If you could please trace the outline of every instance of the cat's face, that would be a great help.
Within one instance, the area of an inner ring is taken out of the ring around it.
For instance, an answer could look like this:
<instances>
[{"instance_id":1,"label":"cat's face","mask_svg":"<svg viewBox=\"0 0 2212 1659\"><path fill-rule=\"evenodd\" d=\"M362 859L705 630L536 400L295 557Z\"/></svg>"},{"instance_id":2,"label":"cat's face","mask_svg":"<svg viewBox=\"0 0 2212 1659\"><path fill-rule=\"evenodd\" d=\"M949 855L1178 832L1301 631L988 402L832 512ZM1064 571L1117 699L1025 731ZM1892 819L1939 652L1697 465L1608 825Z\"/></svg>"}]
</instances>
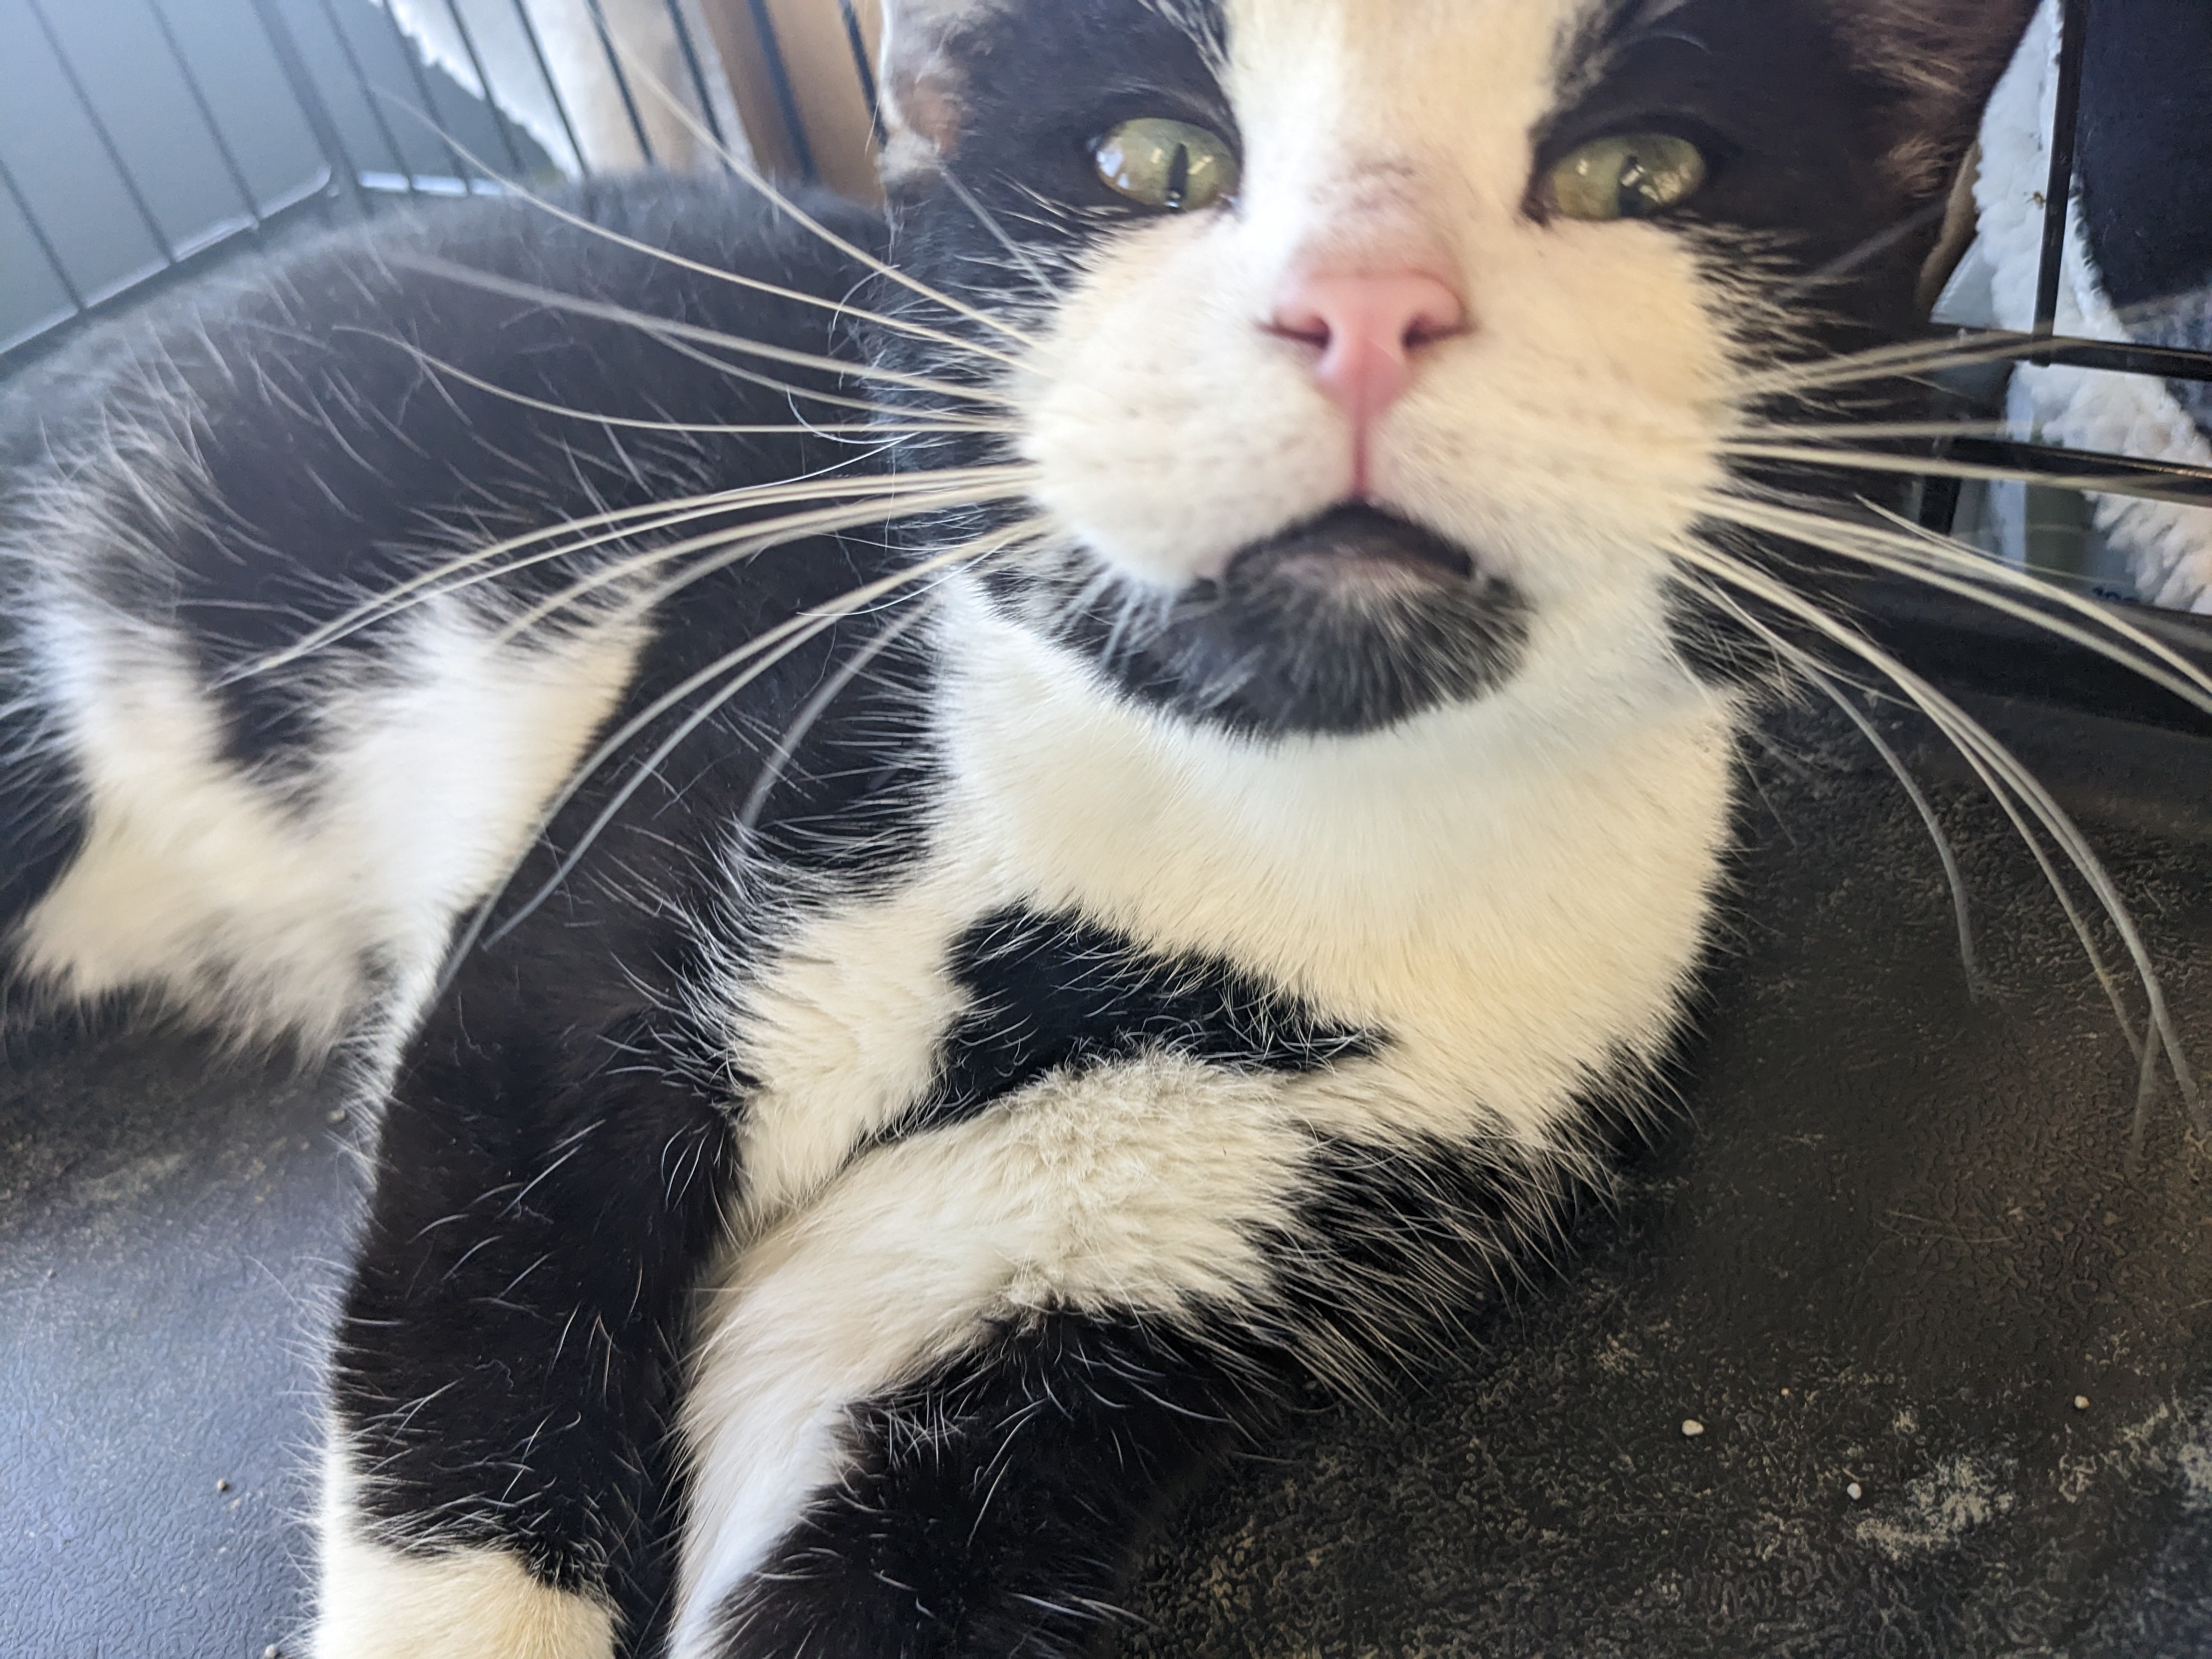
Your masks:
<instances>
[{"instance_id":1,"label":"cat's face","mask_svg":"<svg viewBox=\"0 0 2212 1659\"><path fill-rule=\"evenodd\" d=\"M943 373L981 374L1012 400L1010 448L1037 469L1031 495L1057 532L1056 547L992 577L998 601L1147 700L1253 732L1360 732L1606 651L1653 653L1651 617L1670 610L1671 549L1698 533L1731 477L1727 446L1788 404L1747 390L1778 365L1900 334L1972 116L2020 29L2027 0L907 0L895 9L887 64L896 117L890 163L907 264L1024 331L1018 372L924 354Z\"/></svg>"}]
</instances>

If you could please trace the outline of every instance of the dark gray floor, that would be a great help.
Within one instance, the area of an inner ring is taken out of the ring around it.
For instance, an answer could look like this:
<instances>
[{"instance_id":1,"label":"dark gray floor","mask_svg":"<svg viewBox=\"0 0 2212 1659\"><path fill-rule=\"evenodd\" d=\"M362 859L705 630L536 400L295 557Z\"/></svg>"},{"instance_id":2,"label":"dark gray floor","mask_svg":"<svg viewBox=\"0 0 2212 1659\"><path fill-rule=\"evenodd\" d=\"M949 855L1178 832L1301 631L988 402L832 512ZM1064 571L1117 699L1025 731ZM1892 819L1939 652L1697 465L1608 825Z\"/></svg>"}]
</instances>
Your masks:
<instances>
[{"instance_id":1,"label":"dark gray floor","mask_svg":"<svg viewBox=\"0 0 2212 1659\"><path fill-rule=\"evenodd\" d=\"M2127 1170L2133 1067L2110 1013L2027 857L1939 755L1917 749L1976 889L1994 997L1968 998L1937 866L1916 817L1839 719L1800 715L1777 726L1781 752L1759 763L1729 946L1682 1073L1683 1109L1634 1157L1622 1203L1585 1218L1573 1257L1475 1320L1437 1372L1371 1408L1320 1409L1192 1501L1148 1561L1123 1650L1131 1656L2057 1655L2212 1655L2212 1148L2187 1136L2171 1095L2154 1115L2141 1173ZM331 1285L350 1188L325 1092L174 1041L50 1039L9 1058L0 1099L0 1656L239 1656L283 1640L299 1621L318 1302ZM1988 709L2084 821L2153 935L2184 1026L2212 1054L2212 740L2051 708Z\"/></svg>"},{"instance_id":2,"label":"dark gray floor","mask_svg":"<svg viewBox=\"0 0 2212 1659\"><path fill-rule=\"evenodd\" d=\"M311 1455L315 1336L342 1258L351 1184L326 1092L282 1074L221 1062L201 1044L140 1038L116 1043L46 1043L8 1055L0 1085L0 1655L22 1659L240 1659L282 1641L298 1623Z\"/></svg>"}]
</instances>

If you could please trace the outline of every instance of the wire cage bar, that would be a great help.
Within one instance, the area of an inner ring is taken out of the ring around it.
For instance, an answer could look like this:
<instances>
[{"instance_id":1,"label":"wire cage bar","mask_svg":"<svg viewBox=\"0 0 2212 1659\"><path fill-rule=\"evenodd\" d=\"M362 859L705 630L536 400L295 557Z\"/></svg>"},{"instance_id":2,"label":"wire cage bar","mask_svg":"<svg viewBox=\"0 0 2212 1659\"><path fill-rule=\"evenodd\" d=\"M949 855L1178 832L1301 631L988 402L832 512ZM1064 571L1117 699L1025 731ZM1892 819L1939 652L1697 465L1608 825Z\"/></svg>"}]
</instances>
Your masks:
<instances>
[{"instance_id":1,"label":"wire cage bar","mask_svg":"<svg viewBox=\"0 0 2212 1659\"><path fill-rule=\"evenodd\" d=\"M822 174L775 9L763 0L712 0L752 33L703 26L702 0L651 0L671 47L664 79L647 78L605 0L0 0L0 374L49 347L76 323L112 309L232 246L263 240L304 216L328 221L374 215L390 199L499 191L515 179L592 176L611 166L666 165L667 121L654 125L659 105L681 98L707 162L750 149L730 70L732 50L750 54L772 89L772 107L742 114L777 124L771 151L795 155L797 174L811 183ZM618 112L627 152L612 160L579 114L580 98ZM865 36L850 0L841 0L854 86L873 105ZM221 202L176 188L164 150L190 149ZM586 22L596 41L592 62L580 59L572 27L556 52L547 21ZM130 61L133 82L88 75L85 64L115 54ZM426 17L449 43L442 56L426 47Z\"/></svg>"},{"instance_id":2,"label":"wire cage bar","mask_svg":"<svg viewBox=\"0 0 2212 1659\"><path fill-rule=\"evenodd\" d=\"M2063 336L2056 332L2070 216L2076 198L2081 120L2093 0L2059 0L2057 76L2049 148L2051 169L2044 192L2033 326L2027 335L1991 330L1957 331L1958 336L2002 359L2040 366L2057 365L2185 381L2212 383L2212 352ZM2212 468L2007 438L1962 436L1937 441L1932 459L2034 475L2063 487L2212 506ZM1929 477L1922 495L1921 522L1929 529L1952 533L1961 495L1957 481Z\"/></svg>"},{"instance_id":3,"label":"wire cage bar","mask_svg":"<svg viewBox=\"0 0 2212 1659\"><path fill-rule=\"evenodd\" d=\"M84 139L57 169L53 155L13 152L0 119L0 254L19 293L0 289L0 371L52 342L73 322L118 307L156 282L312 215L328 219L375 214L391 198L489 191L559 170L587 178L607 164L578 115L575 60L556 58L544 27L554 3L583 7L597 46L593 72L645 164L665 163L636 64L600 0L0 0L0 42L21 36L1 58L41 52L49 67L57 115ZM2212 351L2061 335L2057 330L2094 0L2059 0L2058 70L2033 331L1952 332L2006 360L2212 384ZM737 105L728 70L748 69L767 107L744 110L748 124L775 123L775 149L805 183L828 176L799 77L771 0L714 0L748 32L701 28L701 0L659 0L676 49L672 77L688 91L707 154L728 157ZM2212 505L2212 469L2003 437L1959 435L1919 449L1930 460L2012 471L2067 487ZM144 37L145 75L161 84L162 135L132 129L112 90L86 73L88 55L135 29ZM838 0L824 17L842 40L872 135L881 135L863 0ZM147 161L163 144L194 149L215 191L195 206L173 204ZM1957 527L1959 482L1930 476L1920 492L1921 522L1945 532ZM456 46L441 67L431 62L399 15L402 5L438 19ZM495 27L510 52L501 94L487 34ZM543 106L534 126L509 105ZM269 112L256 125L243 119L249 106Z\"/></svg>"}]
</instances>

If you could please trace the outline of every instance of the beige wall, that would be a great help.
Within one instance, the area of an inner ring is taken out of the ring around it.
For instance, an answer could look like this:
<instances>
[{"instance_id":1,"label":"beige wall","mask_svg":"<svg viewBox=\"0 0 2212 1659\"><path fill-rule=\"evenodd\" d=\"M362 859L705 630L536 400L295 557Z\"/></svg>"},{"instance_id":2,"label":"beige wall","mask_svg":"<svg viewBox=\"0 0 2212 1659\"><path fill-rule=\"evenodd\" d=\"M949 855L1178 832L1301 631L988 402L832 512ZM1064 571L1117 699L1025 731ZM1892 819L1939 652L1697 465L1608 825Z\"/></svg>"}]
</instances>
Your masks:
<instances>
[{"instance_id":1,"label":"beige wall","mask_svg":"<svg viewBox=\"0 0 2212 1659\"><path fill-rule=\"evenodd\" d=\"M869 115L838 0L764 0L785 58L805 133L823 184L845 194L869 200L877 197ZM756 155L763 165L782 179L797 178L796 152L765 64L751 0L699 0L731 80ZM872 59L880 30L878 0L854 0Z\"/></svg>"}]
</instances>

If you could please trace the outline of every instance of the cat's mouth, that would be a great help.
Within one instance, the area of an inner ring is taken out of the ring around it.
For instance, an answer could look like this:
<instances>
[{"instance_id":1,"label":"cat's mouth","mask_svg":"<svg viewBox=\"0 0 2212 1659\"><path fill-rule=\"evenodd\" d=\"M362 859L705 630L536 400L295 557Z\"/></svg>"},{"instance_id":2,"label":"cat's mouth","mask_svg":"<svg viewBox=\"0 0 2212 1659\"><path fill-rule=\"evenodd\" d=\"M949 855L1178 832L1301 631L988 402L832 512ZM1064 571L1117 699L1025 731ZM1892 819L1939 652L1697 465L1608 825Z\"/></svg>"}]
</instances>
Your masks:
<instances>
[{"instance_id":1,"label":"cat's mouth","mask_svg":"<svg viewBox=\"0 0 2212 1659\"><path fill-rule=\"evenodd\" d=\"M1530 617L1525 596L1463 547L1400 517L1366 504L1346 504L1279 532L1237 552L1217 578L1194 580L1161 611L1149 612L1079 587L1048 602L1055 633L1091 656L1130 694L1191 718L1255 735L1357 734L1385 728L1438 706L1479 697L1508 682L1517 671L1527 645Z\"/></svg>"},{"instance_id":2,"label":"cat's mouth","mask_svg":"<svg viewBox=\"0 0 2212 1659\"><path fill-rule=\"evenodd\" d=\"M1331 590L1377 584L1388 587L1428 583L1465 583L1476 578L1475 560L1463 549L1426 529L1370 505L1347 503L1247 548L1233 557L1224 580L1231 587L1271 580L1287 581Z\"/></svg>"}]
</instances>

